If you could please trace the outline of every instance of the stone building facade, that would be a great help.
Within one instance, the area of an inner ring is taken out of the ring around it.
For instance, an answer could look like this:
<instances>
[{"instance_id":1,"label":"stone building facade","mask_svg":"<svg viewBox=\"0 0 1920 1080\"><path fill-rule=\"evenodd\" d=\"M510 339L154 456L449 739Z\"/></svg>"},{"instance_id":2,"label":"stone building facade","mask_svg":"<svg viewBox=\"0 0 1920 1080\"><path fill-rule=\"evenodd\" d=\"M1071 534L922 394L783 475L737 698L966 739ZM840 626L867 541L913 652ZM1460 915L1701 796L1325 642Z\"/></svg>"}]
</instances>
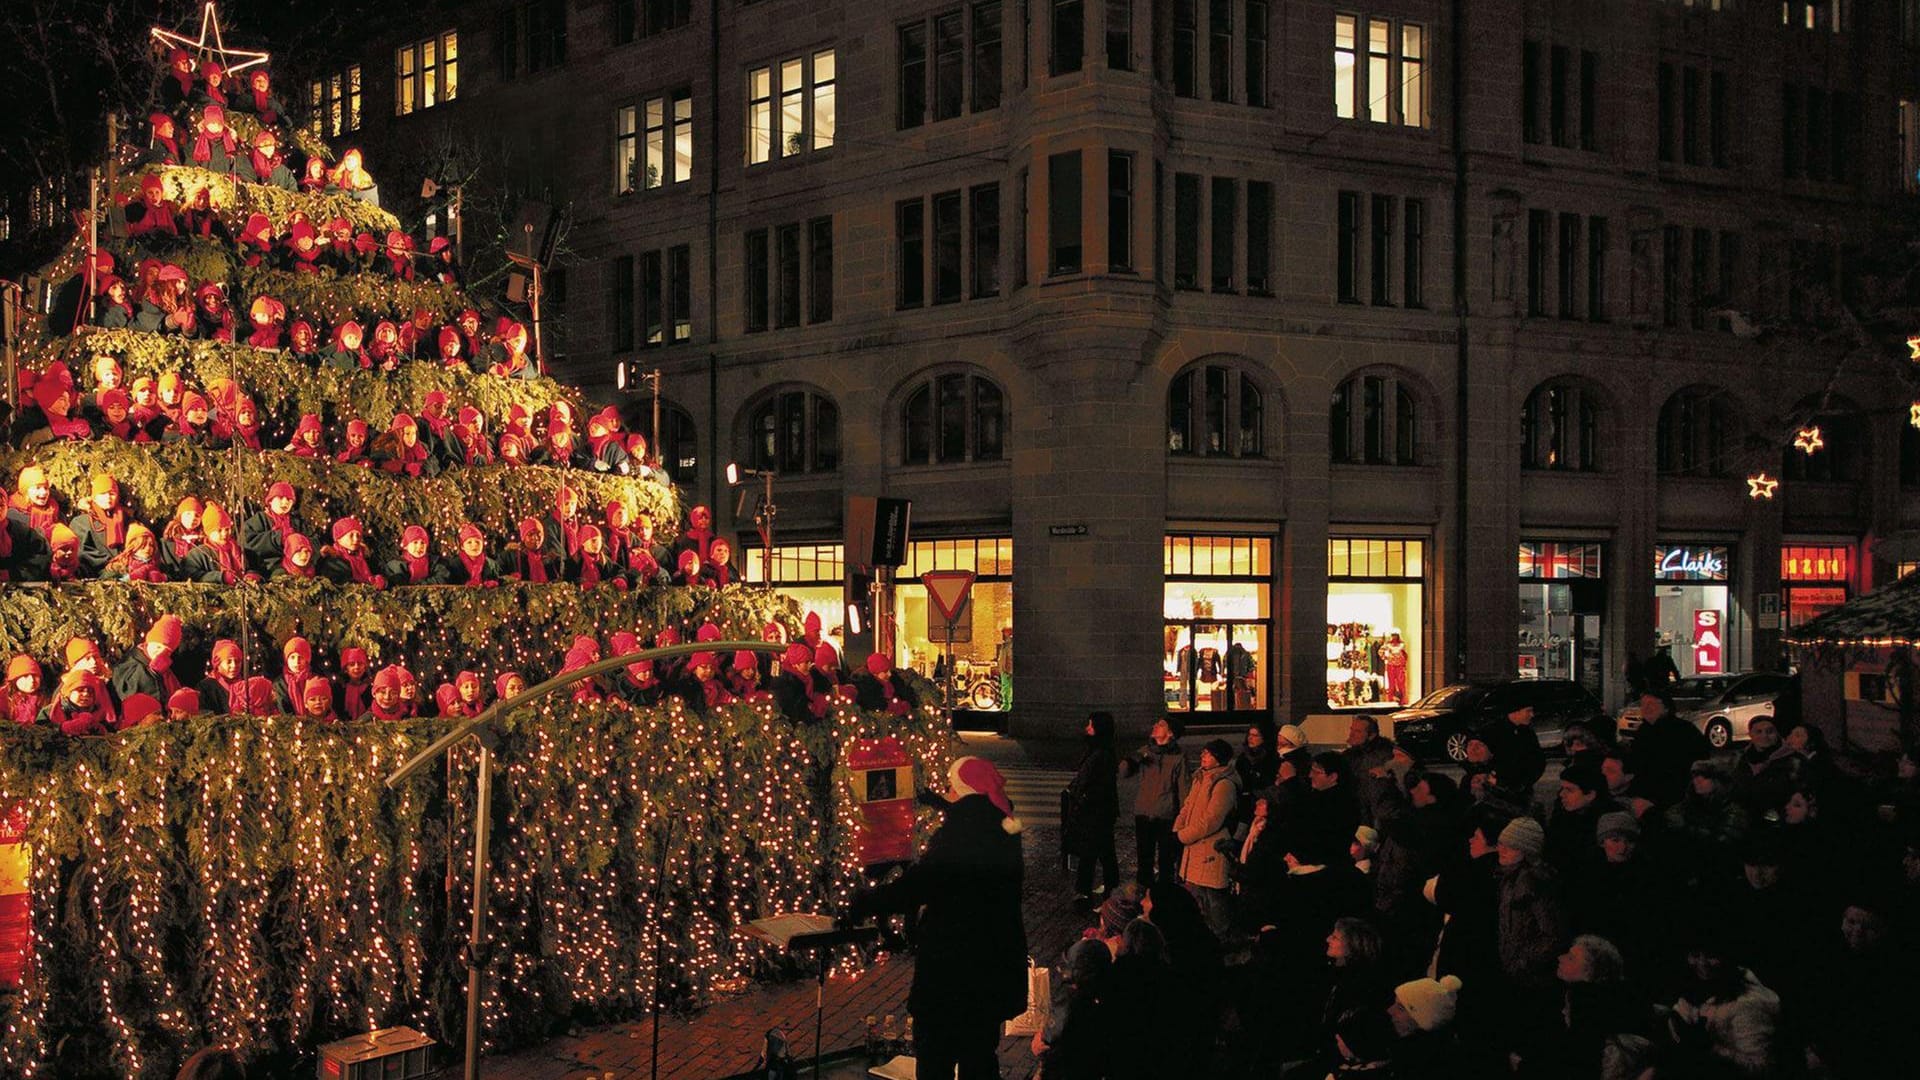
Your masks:
<instances>
[{"instance_id":1,"label":"stone building facade","mask_svg":"<svg viewBox=\"0 0 1920 1080\"><path fill-rule=\"evenodd\" d=\"M868 6L795 0L530 0L446 5L358 54L363 143L372 163L445 130L486 142L526 188L570 208L565 375L610 398L619 364L663 372L668 457L695 499L734 514L725 463L774 470L776 578L835 625L845 498L878 494L913 500L914 571L959 565L983 574L959 673L983 706L1011 693L1016 731L1072 731L1088 708L1110 708L1132 727L1170 711L1236 723L1383 708L1466 677L1571 676L1617 704L1629 661L1665 644L1687 672L1778 665L1779 627L1919 560L1914 433L1889 361L1834 365L1779 330L1846 288L1878 221L1913 185L1911 4L1689 0L913 0ZM899 662L942 667L939 625L916 586L895 595ZM753 577L756 480L734 522ZM1819 424L1824 445L1811 456L1789 449L1798 429ZM1773 499L1749 498L1748 475L1780 479ZM456 34L455 94L446 101L446 33ZM649 399L636 381L625 402L644 429Z\"/></svg>"}]
</instances>

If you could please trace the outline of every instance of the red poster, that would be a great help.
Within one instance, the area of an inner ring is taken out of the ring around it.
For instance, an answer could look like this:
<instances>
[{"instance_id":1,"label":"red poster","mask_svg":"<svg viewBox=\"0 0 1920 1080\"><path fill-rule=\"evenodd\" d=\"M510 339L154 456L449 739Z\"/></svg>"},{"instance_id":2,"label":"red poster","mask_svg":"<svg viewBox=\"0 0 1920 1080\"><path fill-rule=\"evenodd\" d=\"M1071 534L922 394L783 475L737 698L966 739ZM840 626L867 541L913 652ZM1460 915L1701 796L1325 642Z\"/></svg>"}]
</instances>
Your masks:
<instances>
[{"instance_id":1,"label":"red poster","mask_svg":"<svg viewBox=\"0 0 1920 1080\"><path fill-rule=\"evenodd\" d=\"M1716 674L1722 672L1723 632L1721 614L1717 609L1695 610L1694 619L1694 669L1697 674Z\"/></svg>"},{"instance_id":2,"label":"red poster","mask_svg":"<svg viewBox=\"0 0 1920 1080\"><path fill-rule=\"evenodd\" d=\"M21 986L31 961L29 950L30 911L28 878L30 863L30 849L25 842L26 808L24 803L16 802L0 813L0 987L17 988Z\"/></svg>"},{"instance_id":3,"label":"red poster","mask_svg":"<svg viewBox=\"0 0 1920 1080\"><path fill-rule=\"evenodd\" d=\"M857 740L847 758L852 796L861 817L855 845L861 866L910 860L913 856L914 797L915 789L911 757L898 739L890 736L875 740Z\"/></svg>"}]
</instances>

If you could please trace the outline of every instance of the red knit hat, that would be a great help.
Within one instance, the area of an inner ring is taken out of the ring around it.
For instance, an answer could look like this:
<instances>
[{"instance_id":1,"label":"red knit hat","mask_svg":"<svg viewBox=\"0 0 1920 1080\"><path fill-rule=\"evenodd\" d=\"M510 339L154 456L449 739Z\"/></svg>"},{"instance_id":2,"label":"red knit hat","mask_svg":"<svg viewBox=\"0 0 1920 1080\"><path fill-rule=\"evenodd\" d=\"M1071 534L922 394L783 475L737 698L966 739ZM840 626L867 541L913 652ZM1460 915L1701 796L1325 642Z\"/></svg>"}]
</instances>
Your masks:
<instances>
[{"instance_id":1,"label":"red knit hat","mask_svg":"<svg viewBox=\"0 0 1920 1080\"><path fill-rule=\"evenodd\" d=\"M148 631L145 639L148 644L159 643L170 649L177 649L182 641L183 625L181 620L177 615L166 614L159 617Z\"/></svg>"},{"instance_id":2,"label":"red knit hat","mask_svg":"<svg viewBox=\"0 0 1920 1080\"><path fill-rule=\"evenodd\" d=\"M794 643L788 647L782 655L781 660L782 666L790 671L798 673L802 666L812 663L813 657L812 650L802 643Z\"/></svg>"},{"instance_id":3,"label":"red knit hat","mask_svg":"<svg viewBox=\"0 0 1920 1080\"><path fill-rule=\"evenodd\" d=\"M364 531L356 517L348 516L336 520L331 527L331 535L336 543L340 541L349 533L360 533L364 536Z\"/></svg>"},{"instance_id":4,"label":"red knit hat","mask_svg":"<svg viewBox=\"0 0 1920 1080\"><path fill-rule=\"evenodd\" d=\"M951 765L948 776L951 794L956 799L975 794L985 795L1003 815L1002 828L1009 834L1019 834L1023 825L1013 814L1013 807L1006 793L1006 780L992 763L983 758L967 756L956 759Z\"/></svg>"},{"instance_id":5,"label":"red knit hat","mask_svg":"<svg viewBox=\"0 0 1920 1080\"><path fill-rule=\"evenodd\" d=\"M124 730L134 727L153 719L162 712L162 704L156 697L143 693L134 693L125 698L121 704L121 713L120 728Z\"/></svg>"},{"instance_id":6,"label":"red knit hat","mask_svg":"<svg viewBox=\"0 0 1920 1080\"><path fill-rule=\"evenodd\" d=\"M289 482L279 481L272 484L268 490L267 497L269 502L275 499L284 498L291 501L296 499L295 489Z\"/></svg>"},{"instance_id":7,"label":"red knit hat","mask_svg":"<svg viewBox=\"0 0 1920 1080\"><path fill-rule=\"evenodd\" d=\"M390 689L398 691L404 687L405 680L403 670L397 663L383 668L376 675L373 682L373 689L377 690Z\"/></svg>"},{"instance_id":8,"label":"red knit hat","mask_svg":"<svg viewBox=\"0 0 1920 1080\"><path fill-rule=\"evenodd\" d=\"M171 694L168 701L168 713L181 712L191 715L198 714L201 710L201 703L199 695L196 689L189 687L181 687Z\"/></svg>"},{"instance_id":9,"label":"red knit hat","mask_svg":"<svg viewBox=\"0 0 1920 1080\"><path fill-rule=\"evenodd\" d=\"M403 531L401 542L403 546L416 542L426 543L430 542L430 537L427 529L417 524L407 526Z\"/></svg>"},{"instance_id":10,"label":"red knit hat","mask_svg":"<svg viewBox=\"0 0 1920 1080\"><path fill-rule=\"evenodd\" d=\"M333 689L330 681L324 678L316 677L305 683L302 692L302 705L317 698L325 700L331 705L333 694Z\"/></svg>"},{"instance_id":11,"label":"red knit hat","mask_svg":"<svg viewBox=\"0 0 1920 1080\"><path fill-rule=\"evenodd\" d=\"M890 674L892 670L892 665L889 659L884 653L875 652L868 655L865 662L865 666L869 673L877 677L884 677Z\"/></svg>"},{"instance_id":12,"label":"red knit hat","mask_svg":"<svg viewBox=\"0 0 1920 1080\"><path fill-rule=\"evenodd\" d=\"M831 645L822 641L814 650L813 661L816 667L831 671L838 668L838 655Z\"/></svg>"}]
</instances>

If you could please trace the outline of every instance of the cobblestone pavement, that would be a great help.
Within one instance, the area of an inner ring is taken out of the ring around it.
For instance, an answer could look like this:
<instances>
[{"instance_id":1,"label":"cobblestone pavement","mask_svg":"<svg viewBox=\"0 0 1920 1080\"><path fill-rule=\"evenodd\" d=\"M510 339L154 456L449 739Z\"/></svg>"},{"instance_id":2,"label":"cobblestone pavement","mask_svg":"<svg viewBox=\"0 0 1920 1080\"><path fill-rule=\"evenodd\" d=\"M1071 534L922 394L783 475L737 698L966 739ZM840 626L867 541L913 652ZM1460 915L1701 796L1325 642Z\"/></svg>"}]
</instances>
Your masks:
<instances>
[{"instance_id":1,"label":"cobblestone pavement","mask_svg":"<svg viewBox=\"0 0 1920 1080\"><path fill-rule=\"evenodd\" d=\"M994 760L1008 776L1010 793L1026 826L1023 837L1027 871L1023 906L1031 954L1043 963L1055 961L1089 920L1071 907L1071 888L1059 862L1058 794L1068 779L1077 748L1071 744L1025 744L989 736L968 736L969 751ZM743 1073L756 1065L768 1029L787 1031L795 1054L812 1058L815 983L801 979L757 986L753 991L684 1017L669 1016L661 1027L659 1076L671 1080L711 1080ZM484 1075L505 1080L623 1080L650 1075L651 1020L586 1030L510 1055L495 1056L484 1061ZM859 1046L865 1038L865 1017L894 1014L903 1021L913 966L911 956L893 956L855 978L829 980L823 1040L827 1054ZM1036 1070L1026 1037L1003 1040L1000 1053L1001 1073L1006 1080L1029 1080Z\"/></svg>"}]
</instances>

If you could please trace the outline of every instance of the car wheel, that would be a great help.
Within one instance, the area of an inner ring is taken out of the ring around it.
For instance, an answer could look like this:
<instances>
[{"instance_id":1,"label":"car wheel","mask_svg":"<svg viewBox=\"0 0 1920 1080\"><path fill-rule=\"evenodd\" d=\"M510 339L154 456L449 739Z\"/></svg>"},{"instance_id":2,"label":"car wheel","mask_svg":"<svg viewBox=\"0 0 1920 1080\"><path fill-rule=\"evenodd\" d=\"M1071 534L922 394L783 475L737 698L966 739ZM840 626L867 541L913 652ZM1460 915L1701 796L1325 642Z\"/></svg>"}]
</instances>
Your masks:
<instances>
[{"instance_id":1,"label":"car wheel","mask_svg":"<svg viewBox=\"0 0 1920 1080\"><path fill-rule=\"evenodd\" d=\"M1717 717L1706 726L1705 733L1707 740L1712 748L1716 750L1723 750L1733 741L1732 730L1728 721Z\"/></svg>"},{"instance_id":2,"label":"car wheel","mask_svg":"<svg viewBox=\"0 0 1920 1080\"><path fill-rule=\"evenodd\" d=\"M1468 760L1466 750L1469 737L1466 732L1456 732L1447 736L1444 743L1444 749L1449 759L1456 763L1464 763Z\"/></svg>"}]
</instances>

